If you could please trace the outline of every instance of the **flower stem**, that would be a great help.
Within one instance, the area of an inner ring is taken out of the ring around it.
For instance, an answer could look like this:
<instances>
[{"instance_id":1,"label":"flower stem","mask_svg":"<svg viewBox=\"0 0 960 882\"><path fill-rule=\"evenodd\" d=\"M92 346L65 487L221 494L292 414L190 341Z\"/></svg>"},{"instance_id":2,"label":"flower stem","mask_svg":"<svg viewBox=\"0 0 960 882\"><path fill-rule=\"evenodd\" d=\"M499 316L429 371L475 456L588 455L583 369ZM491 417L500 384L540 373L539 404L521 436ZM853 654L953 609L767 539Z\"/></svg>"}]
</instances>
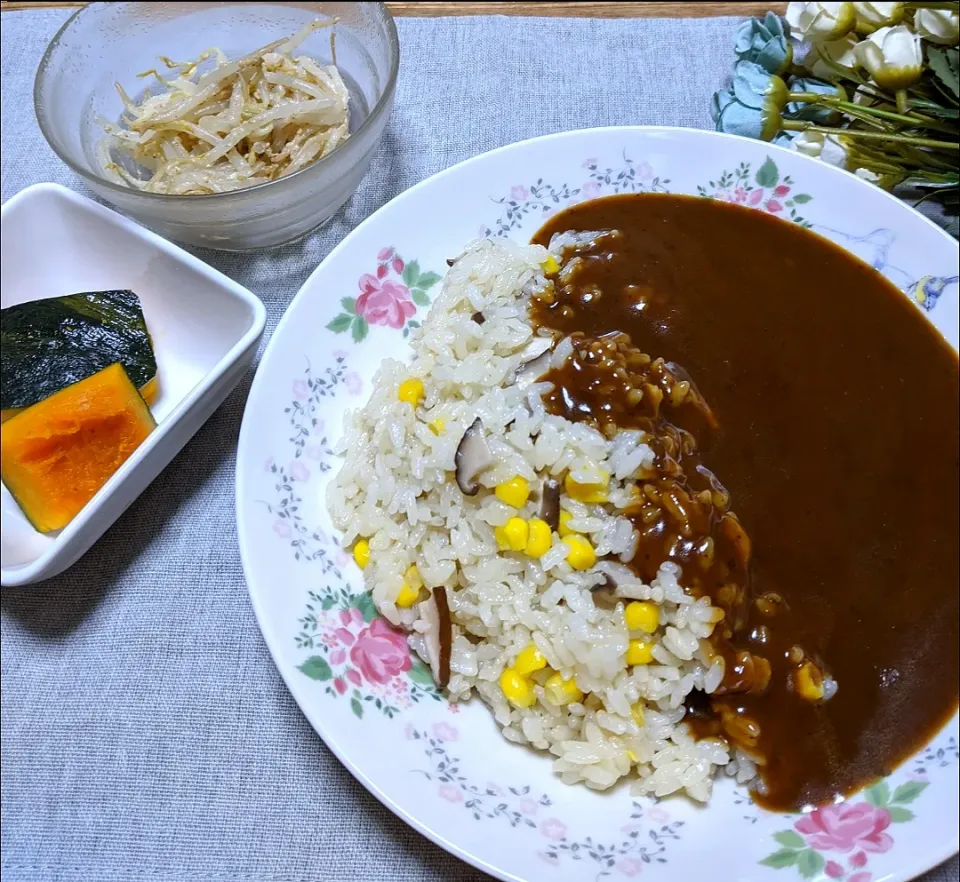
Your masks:
<instances>
[{"instance_id":1,"label":"flower stem","mask_svg":"<svg viewBox=\"0 0 960 882\"><path fill-rule=\"evenodd\" d=\"M908 95L906 89L898 89L895 93L897 110L899 114L903 115L908 111L909 107Z\"/></svg>"},{"instance_id":2,"label":"flower stem","mask_svg":"<svg viewBox=\"0 0 960 882\"><path fill-rule=\"evenodd\" d=\"M792 92L788 94L788 101L803 103L817 103L832 107L852 116L863 115L875 116L884 119L917 127L938 128L944 131L951 132L957 131L955 127L950 125L920 114L908 115L901 112L896 113L871 106L838 99L834 97L817 93ZM901 92L897 92L897 100L899 104ZM906 90L901 90L904 96L906 101Z\"/></svg>"},{"instance_id":3,"label":"flower stem","mask_svg":"<svg viewBox=\"0 0 960 882\"><path fill-rule=\"evenodd\" d=\"M783 130L794 131L802 131L807 130L825 134L855 139L874 140L905 143L920 147L960 152L960 143L950 142L885 132L877 132L819 126L807 124L800 121L790 120L784 120L782 126Z\"/></svg>"}]
</instances>

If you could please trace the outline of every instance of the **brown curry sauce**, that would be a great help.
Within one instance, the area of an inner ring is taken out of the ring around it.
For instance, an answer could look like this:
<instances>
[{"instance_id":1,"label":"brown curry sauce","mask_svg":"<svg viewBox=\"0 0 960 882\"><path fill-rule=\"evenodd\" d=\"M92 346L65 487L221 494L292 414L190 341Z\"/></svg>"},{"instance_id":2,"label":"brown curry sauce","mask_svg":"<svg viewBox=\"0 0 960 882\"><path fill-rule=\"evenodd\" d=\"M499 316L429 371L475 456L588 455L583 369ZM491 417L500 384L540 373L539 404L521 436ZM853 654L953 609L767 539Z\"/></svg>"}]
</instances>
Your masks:
<instances>
[{"instance_id":1,"label":"brown curry sauce","mask_svg":"<svg viewBox=\"0 0 960 882\"><path fill-rule=\"evenodd\" d=\"M658 475L646 482L630 515L642 537L632 567L647 580L667 557L681 563L688 590L707 595L726 612L711 641L727 667L716 695L690 702L688 719L697 735L725 735L760 758L766 807L789 810L830 801L886 774L929 739L958 707L959 470L958 356L904 296L875 270L817 235L754 210L692 197L646 194L609 197L575 206L552 218L533 239L542 245L562 231L620 231L579 248L556 278L555 300L533 306L537 323L575 338L575 356L545 378L556 386L546 400L551 411L607 429L641 427L654 435ZM810 659L837 684L836 695L819 703L806 700L791 686L800 658Z\"/></svg>"}]
</instances>

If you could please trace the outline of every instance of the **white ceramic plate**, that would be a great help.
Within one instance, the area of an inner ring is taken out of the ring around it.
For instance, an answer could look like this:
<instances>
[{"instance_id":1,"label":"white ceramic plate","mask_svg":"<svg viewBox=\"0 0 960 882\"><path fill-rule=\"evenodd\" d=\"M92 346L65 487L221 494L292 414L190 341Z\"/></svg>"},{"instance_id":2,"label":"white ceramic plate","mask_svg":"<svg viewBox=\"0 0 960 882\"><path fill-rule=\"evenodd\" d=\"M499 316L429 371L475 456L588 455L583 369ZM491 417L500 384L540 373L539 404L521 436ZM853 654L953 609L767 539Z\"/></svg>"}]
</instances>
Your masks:
<instances>
[{"instance_id":1,"label":"white ceramic plate","mask_svg":"<svg viewBox=\"0 0 960 882\"><path fill-rule=\"evenodd\" d=\"M27 301L88 291L131 288L139 296L156 355L160 392L150 408L159 425L64 529L43 535L31 525L4 485L0 490L0 583L5 586L24 585L52 577L76 562L173 458L235 386L253 358L265 324L265 308L252 293L182 249L115 212L61 186L48 183L27 187L3 205L0 241L3 308Z\"/></svg>"},{"instance_id":2,"label":"white ceramic plate","mask_svg":"<svg viewBox=\"0 0 960 882\"><path fill-rule=\"evenodd\" d=\"M323 504L325 485L338 467L330 448L340 432L343 412L362 403L381 358L404 355L407 329L423 317L446 263L469 240L485 233L526 241L548 215L572 203L604 194L651 190L693 194L739 202L809 226L873 264L911 297L956 349L958 341L958 244L917 213L854 176L767 144L707 132L649 128L610 128L555 135L509 146L456 166L414 187L377 212L340 244L306 282L273 336L250 394L240 439L237 472L237 514L241 551L256 615L280 672L312 725L357 778L388 807L443 847L504 880L586 880L606 878L761 880L835 879L857 882L910 879L958 850L958 721L955 716L927 748L867 792L804 816L766 813L726 781L719 784L709 807L701 810L680 797L656 803L631 798L626 787L604 794L563 785L551 775L549 759L503 741L484 705L451 706L437 694L421 664L412 664L403 639L373 616L358 570L338 545Z\"/></svg>"}]
</instances>

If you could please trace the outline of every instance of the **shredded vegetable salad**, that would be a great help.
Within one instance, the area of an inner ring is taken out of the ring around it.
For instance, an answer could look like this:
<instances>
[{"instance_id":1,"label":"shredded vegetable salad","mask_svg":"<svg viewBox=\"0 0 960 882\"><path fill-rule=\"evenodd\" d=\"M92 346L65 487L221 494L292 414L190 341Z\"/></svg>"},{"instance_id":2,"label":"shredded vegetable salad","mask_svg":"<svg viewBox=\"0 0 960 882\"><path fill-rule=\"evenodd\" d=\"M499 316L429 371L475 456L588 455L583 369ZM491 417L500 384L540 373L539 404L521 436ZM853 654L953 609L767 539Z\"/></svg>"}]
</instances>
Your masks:
<instances>
[{"instance_id":1,"label":"shredded vegetable salad","mask_svg":"<svg viewBox=\"0 0 960 882\"><path fill-rule=\"evenodd\" d=\"M125 106L119 125L101 121L107 135L98 146L99 162L110 179L143 191L175 195L194 195L220 193L245 188L290 174L329 154L349 136L349 93L336 67L334 39L331 31L332 64L325 66L304 55L293 57L296 47L317 30L335 25L335 19L316 19L290 38L275 41L232 62L217 48L208 49L192 62L178 62L160 55L159 60L175 75L165 80L155 68L138 75L156 77L167 91L134 102L118 82L116 86ZM115 150L129 156L144 172L141 179L115 161ZM212 58L216 66L197 77L198 67Z\"/></svg>"}]
</instances>

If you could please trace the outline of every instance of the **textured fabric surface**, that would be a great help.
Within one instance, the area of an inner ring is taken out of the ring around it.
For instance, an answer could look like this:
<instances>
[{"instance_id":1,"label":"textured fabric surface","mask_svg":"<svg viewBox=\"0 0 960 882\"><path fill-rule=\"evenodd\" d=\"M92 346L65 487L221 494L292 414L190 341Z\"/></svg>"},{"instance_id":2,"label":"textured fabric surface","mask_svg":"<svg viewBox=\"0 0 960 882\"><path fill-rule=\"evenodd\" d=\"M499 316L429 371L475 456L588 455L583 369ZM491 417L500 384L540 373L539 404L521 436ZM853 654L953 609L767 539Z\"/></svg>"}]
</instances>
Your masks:
<instances>
[{"instance_id":1,"label":"textured fabric surface","mask_svg":"<svg viewBox=\"0 0 960 882\"><path fill-rule=\"evenodd\" d=\"M4 880L285 880L470 880L486 878L406 827L355 782L316 736L287 692L263 644L247 596L236 542L233 513L235 447L251 373L157 480L83 559L65 574L39 587L2 591L2 867ZM578 127L638 123L709 127L708 100L729 70L734 19L598 21L491 17L399 20L403 62L396 103L383 145L357 195L324 230L293 246L249 257L195 252L263 298L269 315L267 338L303 280L345 234L380 206L416 182L469 156L521 139ZM32 78L46 44L67 15L59 9L2 14L2 199L30 184L54 180L85 193L85 188L54 156L40 135L32 111ZM928 882L957 882L957 858L928 877Z\"/></svg>"}]
</instances>

